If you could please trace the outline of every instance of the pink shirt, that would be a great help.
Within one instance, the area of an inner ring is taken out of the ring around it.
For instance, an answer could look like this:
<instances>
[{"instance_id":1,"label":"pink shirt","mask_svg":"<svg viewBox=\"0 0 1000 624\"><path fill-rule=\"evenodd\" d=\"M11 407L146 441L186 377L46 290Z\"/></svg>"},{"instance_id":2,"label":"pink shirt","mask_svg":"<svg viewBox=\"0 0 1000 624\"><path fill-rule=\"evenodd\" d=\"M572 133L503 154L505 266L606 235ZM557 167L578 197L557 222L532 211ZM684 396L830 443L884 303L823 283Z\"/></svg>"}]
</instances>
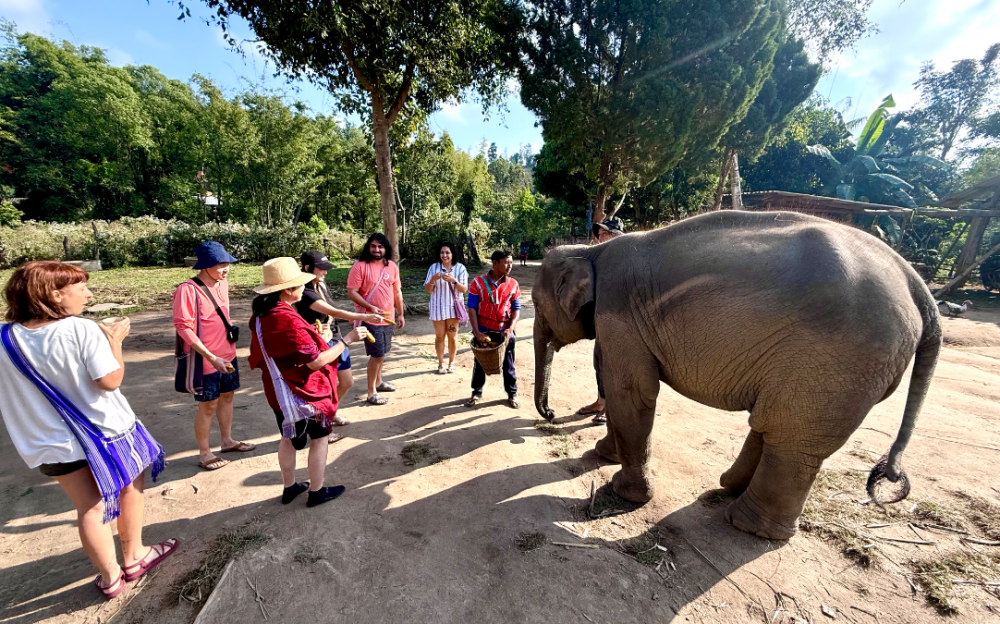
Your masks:
<instances>
[{"instance_id":1,"label":"pink shirt","mask_svg":"<svg viewBox=\"0 0 1000 624\"><path fill-rule=\"evenodd\" d=\"M382 260L370 262L356 262L352 267L349 273L346 286L349 289L358 289L362 297L372 305L383 311L390 311L389 319L395 320L394 294L401 291L401 281L397 265L390 260L387 266ZM370 313L369 310L355 304L356 311L360 313ZM388 325L384 323L373 323L373 325ZM369 297L374 287L375 294Z\"/></svg>"},{"instance_id":2,"label":"pink shirt","mask_svg":"<svg viewBox=\"0 0 1000 624\"><path fill-rule=\"evenodd\" d=\"M201 289L188 279L176 288L173 299L173 321L177 332L185 344L185 351L189 353L191 344L198 338L196 330L195 302L198 301L201 321L201 341L211 353L228 361L236 359L236 346L227 340L225 326L216 312L212 303ZM217 282L209 288L231 325L229 313L229 290L227 280ZM219 372L209 361L205 359L203 369L205 374Z\"/></svg>"}]
</instances>

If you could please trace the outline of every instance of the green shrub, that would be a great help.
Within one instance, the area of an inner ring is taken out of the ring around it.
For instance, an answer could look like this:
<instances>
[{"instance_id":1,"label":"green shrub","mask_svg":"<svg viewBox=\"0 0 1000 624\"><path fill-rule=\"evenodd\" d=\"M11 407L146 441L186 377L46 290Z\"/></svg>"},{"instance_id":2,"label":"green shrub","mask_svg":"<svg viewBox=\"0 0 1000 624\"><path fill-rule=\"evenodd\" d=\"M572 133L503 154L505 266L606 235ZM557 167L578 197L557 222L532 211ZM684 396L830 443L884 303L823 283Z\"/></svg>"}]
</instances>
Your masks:
<instances>
[{"instance_id":1,"label":"green shrub","mask_svg":"<svg viewBox=\"0 0 1000 624\"><path fill-rule=\"evenodd\" d=\"M330 230L321 231L316 224L287 224L271 228L232 222L197 225L173 220L163 220L152 217L129 217L113 222L97 221L99 254L104 266L108 268L124 266L169 266L182 264L185 257L193 255L197 245L204 240L215 240L224 245L230 253L241 260L259 262L278 256L297 257L308 248L328 249L327 241L349 253L349 234ZM0 268L11 268L32 260L61 259L77 260L93 258L94 232L90 221L78 223L52 223L28 221L14 227L0 226ZM64 250L64 238L69 254Z\"/></svg>"}]
</instances>

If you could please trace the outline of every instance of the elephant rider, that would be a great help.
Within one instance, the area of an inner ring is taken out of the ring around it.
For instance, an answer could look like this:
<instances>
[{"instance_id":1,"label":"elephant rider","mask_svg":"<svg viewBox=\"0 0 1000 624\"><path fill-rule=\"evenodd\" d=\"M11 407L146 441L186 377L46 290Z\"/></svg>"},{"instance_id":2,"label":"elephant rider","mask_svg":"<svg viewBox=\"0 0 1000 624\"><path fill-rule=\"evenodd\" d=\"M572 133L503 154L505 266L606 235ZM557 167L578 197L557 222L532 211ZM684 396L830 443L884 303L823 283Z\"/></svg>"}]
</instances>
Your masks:
<instances>
[{"instance_id":1,"label":"elephant rider","mask_svg":"<svg viewBox=\"0 0 1000 624\"><path fill-rule=\"evenodd\" d=\"M515 409L519 407L517 396L517 380L514 362L514 330L520 315L521 305L519 283L509 275L513 265L512 253L507 250L498 250L491 255L492 269L484 275L475 278L469 286L467 304L470 323L476 340L483 344L488 340L507 343L502 369L504 385L510 407ZM473 407L480 401L487 374L479 363L475 360L472 381L472 397L464 403L466 407Z\"/></svg>"},{"instance_id":2,"label":"elephant rider","mask_svg":"<svg viewBox=\"0 0 1000 624\"><path fill-rule=\"evenodd\" d=\"M601 362L600 344L595 341L593 361L599 397L593 403L581 408L578 413L582 415L595 415L593 422L598 424L607 422L607 418L605 402L605 395L600 366ZM621 219L613 217L603 222L592 224L592 235L596 245L602 243L624 234L623 225Z\"/></svg>"}]
</instances>

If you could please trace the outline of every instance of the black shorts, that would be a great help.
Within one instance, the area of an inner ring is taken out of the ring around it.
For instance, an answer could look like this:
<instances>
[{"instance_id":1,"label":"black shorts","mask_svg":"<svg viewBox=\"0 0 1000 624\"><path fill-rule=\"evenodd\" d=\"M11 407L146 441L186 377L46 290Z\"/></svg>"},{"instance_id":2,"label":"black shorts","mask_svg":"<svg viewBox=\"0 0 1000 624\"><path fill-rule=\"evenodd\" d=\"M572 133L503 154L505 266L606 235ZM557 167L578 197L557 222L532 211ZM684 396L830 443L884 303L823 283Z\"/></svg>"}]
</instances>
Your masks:
<instances>
[{"instance_id":1,"label":"black shorts","mask_svg":"<svg viewBox=\"0 0 1000 624\"><path fill-rule=\"evenodd\" d=\"M43 475L51 477L65 476L83 468L88 467L88 462L85 460L76 460L76 461L65 463L59 463L43 464L37 468Z\"/></svg>"},{"instance_id":2,"label":"black shorts","mask_svg":"<svg viewBox=\"0 0 1000 624\"><path fill-rule=\"evenodd\" d=\"M309 441L319 439L324 437L330 435L331 431L312 418L295 423L295 437L291 439L293 446L296 450L300 450L304 449ZM275 415L277 424L280 432L284 421L283 413L279 410L273 410Z\"/></svg>"},{"instance_id":3,"label":"black shorts","mask_svg":"<svg viewBox=\"0 0 1000 624\"><path fill-rule=\"evenodd\" d=\"M389 325L371 325L367 323L363 323L363 325L375 339L374 342L365 341L366 354L371 357L383 357L390 352L393 332L393 326Z\"/></svg>"}]
</instances>

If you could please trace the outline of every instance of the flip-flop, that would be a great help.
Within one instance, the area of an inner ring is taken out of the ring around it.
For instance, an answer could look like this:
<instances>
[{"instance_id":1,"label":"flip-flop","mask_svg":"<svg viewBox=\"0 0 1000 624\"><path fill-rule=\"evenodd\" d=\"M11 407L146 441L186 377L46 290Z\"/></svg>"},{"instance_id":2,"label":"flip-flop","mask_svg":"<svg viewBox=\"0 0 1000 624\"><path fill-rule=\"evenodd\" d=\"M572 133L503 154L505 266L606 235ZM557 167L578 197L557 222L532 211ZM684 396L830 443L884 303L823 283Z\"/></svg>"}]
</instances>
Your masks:
<instances>
[{"instance_id":1,"label":"flip-flop","mask_svg":"<svg viewBox=\"0 0 1000 624\"><path fill-rule=\"evenodd\" d=\"M380 406L388 403L388 399L375 394L368 397L366 402L372 405Z\"/></svg>"},{"instance_id":2,"label":"flip-flop","mask_svg":"<svg viewBox=\"0 0 1000 624\"><path fill-rule=\"evenodd\" d=\"M150 546L150 549L144 557L137 562L124 568L124 575L125 581L130 582L134 581L141 577L169 556L178 548L179 544L178 539L172 538L163 542ZM148 561L145 559L153 554L153 558Z\"/></svg>"},{"instance_id":3,"label":"flip-flop","mask_svg":"<svg viewBox=\"0 0 1000 624\"><path fill-rule=\"evenodd\" d=\"M219 451L223 453L238 452L248 452L253 450L257 447L253 444L245 442L238 442L237 444L231 447L227 448L223 448Z\"/></svg>"},{"instance_id":4,"label":"flip-flop","mask_svg":"<svg viewBox=\"0 0 1000 624\"><path fill-rule=\"evenodd\" d=\"M515 409L519 409L520 405L519 401L518 401L516 396L513 396L508 398L508 403L511 408Z\"/></svg>"},{"instance_id":5,"label":"flip-flop","mask_svg":"<svg viewBox=\"0 0 1000 624\"><path fill-rule=\"evenodd\" d=\"M590 408L588 405L587 407L581 408L577 411L577 414L582 415L598 415L604 412L604 409Z\"/></svg>"},{"instance_id":6,"label":"flip-flop","mask_svg":"<svg viewBox=\"0 0 1000 624\"><path fill-rule=\"evenodd\" d=\"M350 421L346 419L338 414L333 417L332 421L335 426L345 426L350 424Z\"/></svg>"},{"instance_id":7,"label":"flip-flop","mask_svg":"<svg viewBox=\"0 0 1000 624\"><path fill-rule=\"evenodd\" d=\"M481 397L474 396L469 399L462 404L466 407L474 407L481 399Z\"/></svg>"},{"instance_id":8,"label":"flip-flop","mask_svg":"<svg viewBox=\"0 0 1000 624\"><path fill-rule=\"evenodd\" d=\"M331 444L342 440L346 437L345 436L341 434L330 434L328 439L328 443Z\"/></svg>"},{"instance_id":9,"label":"flip-flop","mask_svg":"<svg viewBox=\"0 0 1000 624\"><path fill-rule=\"evenodd\" d=\"M607 413L600 413L592 419L592 423L597 424L607 424Z\"/></svg>"},{"instance_id":10,"label":"flip-flop","mask_svg":"<svg viewBox=\"0 0 1000 624\"><path fill-rule=\"evenodd\" d=\"M204 469L208 471L214 471L219 469L229 464L227 460L220 458L216 457L215 459L210 460L206 462L199 461L199 466Z\"/></svg>"},{"instance_id":11,"label":"flip-flop","mask_svg":"<svg viewBox=\"0 0 1000 624\"><path fill-rule=\"evenodd\" d=\"M388 382L382 382L379 386L375 387L377 392L392 392L396 391L396 387Z\"/></svg>"},{"instance_id":12,"label":"flip-flop","mask_svg":"<svg viewBox=\"0 0 1000 624\"><path fill-rule=\"evenodd\" d=\"M116 598L125 589L126 585L125 572L122 570L116 580L107 586L102 586L102 578L101 574L96 577L94 582L96 587L100 590L106 599L110 600Z\"/></svg>"}]
</instances>

